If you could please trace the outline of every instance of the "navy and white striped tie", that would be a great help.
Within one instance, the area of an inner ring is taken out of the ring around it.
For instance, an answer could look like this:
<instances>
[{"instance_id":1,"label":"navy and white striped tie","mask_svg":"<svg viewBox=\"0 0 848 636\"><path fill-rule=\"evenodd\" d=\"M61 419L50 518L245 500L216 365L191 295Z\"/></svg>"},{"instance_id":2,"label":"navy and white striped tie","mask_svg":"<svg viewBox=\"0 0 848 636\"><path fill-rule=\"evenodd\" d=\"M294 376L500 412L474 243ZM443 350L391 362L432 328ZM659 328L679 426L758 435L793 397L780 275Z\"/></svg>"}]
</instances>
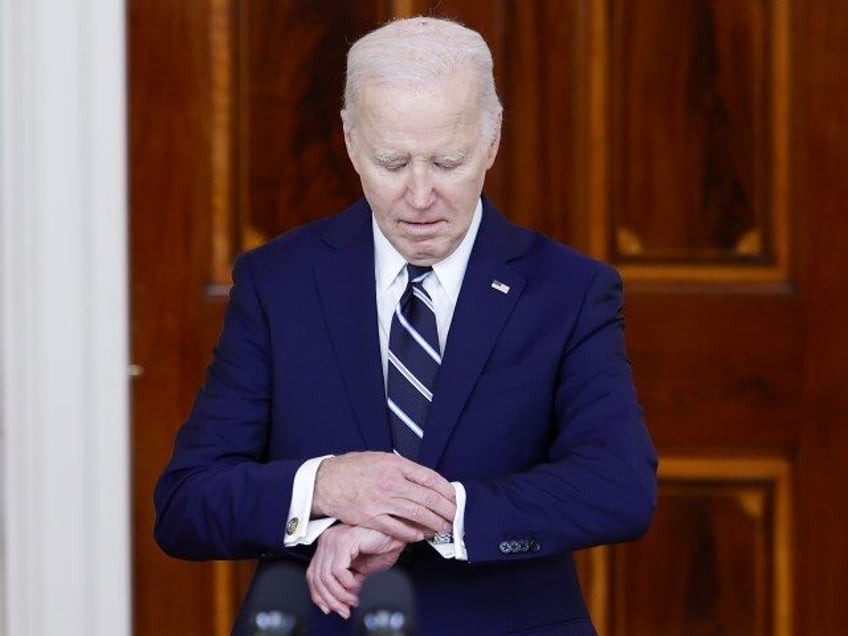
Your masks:
<instances>
[{"instance_id":1,"label":"navy and white striped tie","mask_svg":"<svg viewBox=\"0 0 848 636\"><path fill-rule=\"evenodd\" d=\"M425 427L433 390L441 361L440 349L433 303L422 284L424 280L432 271L432 267L421 267L407 264L408 284L394 312L389 341L387 380L387 396L393 440L395 451L406 457L416 458Z\"/></svg>"}]
</instances>

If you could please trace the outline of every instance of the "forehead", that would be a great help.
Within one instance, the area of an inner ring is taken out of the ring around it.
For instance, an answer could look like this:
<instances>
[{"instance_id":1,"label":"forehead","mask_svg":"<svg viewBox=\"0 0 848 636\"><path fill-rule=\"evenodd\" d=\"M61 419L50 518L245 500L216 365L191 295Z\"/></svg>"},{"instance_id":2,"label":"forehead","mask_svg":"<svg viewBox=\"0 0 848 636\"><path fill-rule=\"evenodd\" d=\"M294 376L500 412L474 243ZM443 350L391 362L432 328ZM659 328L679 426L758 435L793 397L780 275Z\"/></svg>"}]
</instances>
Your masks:
<instances>
[{"instance_id":1,"label":"forehead","mask_svg":"<svg viewBox=\"0 0 848 636\"><path fill-rule=\"evenodd\" d=\"M481 134L481 103L479 87L468 75L467 71L460 70L444 77L436 78L416 86L411 86L371 83L364 86L357 103L357 116L365 141L376 149L390 149L408 144L435 146L448 146L467 145Z\"/></svg>"}]
</instances>

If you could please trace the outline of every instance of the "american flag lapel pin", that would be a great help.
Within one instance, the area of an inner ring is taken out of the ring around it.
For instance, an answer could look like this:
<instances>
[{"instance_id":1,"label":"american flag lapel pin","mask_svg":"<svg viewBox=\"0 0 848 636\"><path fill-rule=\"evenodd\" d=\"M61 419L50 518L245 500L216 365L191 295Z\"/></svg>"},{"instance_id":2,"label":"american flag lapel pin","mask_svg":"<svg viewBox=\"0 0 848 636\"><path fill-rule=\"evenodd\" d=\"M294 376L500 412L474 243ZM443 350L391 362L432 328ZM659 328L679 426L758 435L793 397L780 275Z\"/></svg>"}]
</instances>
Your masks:
<instances>
[{"instance_id":1,"label":"american flag lapel pin","mask_svg":"<svg viewBox=\"0 0 848 636\"><path fill-rule=\"evenodd\" d=\"M508 294L510 290L510 286L496 279L494 279L491 284L491 288L492 288L504 294Z\"/></svg>"}]
</instances>

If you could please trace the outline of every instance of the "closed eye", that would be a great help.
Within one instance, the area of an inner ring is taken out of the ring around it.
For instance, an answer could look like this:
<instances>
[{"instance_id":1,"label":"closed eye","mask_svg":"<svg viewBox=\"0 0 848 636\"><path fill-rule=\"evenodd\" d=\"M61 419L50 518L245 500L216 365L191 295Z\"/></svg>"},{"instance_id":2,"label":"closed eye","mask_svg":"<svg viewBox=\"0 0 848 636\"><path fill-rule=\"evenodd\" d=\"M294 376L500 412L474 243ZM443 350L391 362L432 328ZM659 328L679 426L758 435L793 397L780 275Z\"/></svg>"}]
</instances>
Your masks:
<instances>
[{"instance_id":1,"label":"closed eye","mask_svg":"<svg viewBox=\"0 0 848 636\"><path fill-rule=\"evenodd\" d=\"M408 164L404 163L400 163L380 164L383 169L389 172L395 173L403 169Z\"/></svg>"}]
</instances>

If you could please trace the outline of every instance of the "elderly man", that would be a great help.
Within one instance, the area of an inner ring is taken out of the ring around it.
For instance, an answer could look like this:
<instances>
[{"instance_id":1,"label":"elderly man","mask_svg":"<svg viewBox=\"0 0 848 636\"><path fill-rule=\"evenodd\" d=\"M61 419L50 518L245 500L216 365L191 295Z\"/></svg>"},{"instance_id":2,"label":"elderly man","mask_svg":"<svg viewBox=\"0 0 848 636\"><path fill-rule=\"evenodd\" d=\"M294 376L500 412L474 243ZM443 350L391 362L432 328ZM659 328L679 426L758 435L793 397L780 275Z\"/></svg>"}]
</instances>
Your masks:
<instances>
[{"instance_id":1,"label":"elderly man","mask_svg":"<svg viewBox=\"0 0 848 636\"><path fill-rule=\"evenodd\" d=\"M499 145L502 110L494 88L491 53L479 34L447 20L419 18L395 21L363 37L350 48L342 123L349 157L361 180L364 198L337 215L290 232L238 259L225 323L205 385L176 440L174 454L156 488L157 540L168 553L185 558L260 558L286 558L303 565L314 604L312 634L351 634L348 619L365 575L390 566L405 569L415 585L421 635L525 634L594 635L570 555L575 549L638 538L648 527L655 503L656 458L633 386L622 333L621 283L615 270L535 233L510 224L481 192Z\"/></svg>"}]
</instances>

